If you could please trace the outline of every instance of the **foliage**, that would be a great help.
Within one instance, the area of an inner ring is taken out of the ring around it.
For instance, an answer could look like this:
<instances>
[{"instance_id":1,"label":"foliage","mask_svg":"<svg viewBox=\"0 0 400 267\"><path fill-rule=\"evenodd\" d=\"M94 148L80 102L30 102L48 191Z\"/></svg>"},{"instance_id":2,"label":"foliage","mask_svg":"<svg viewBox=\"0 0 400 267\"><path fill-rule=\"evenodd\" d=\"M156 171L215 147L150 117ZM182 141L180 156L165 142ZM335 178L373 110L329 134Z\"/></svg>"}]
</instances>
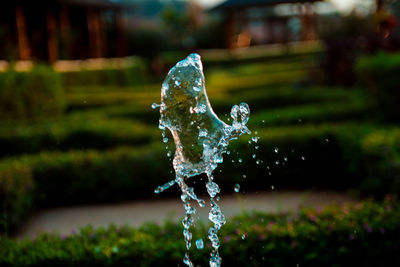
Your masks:
<instances>
[{"instance_id":1,"label":"foliage","mask_svg":"<svg viewBox=\"0 0 400 267\"><path fill-rule=\"evenodd\" d=\"M59 76L50 66L40 65L34 67L30 72L18 72L13 69L4 72L0 72L0 119L4 120L17 119L33 119L47 117L53 117L62 113L64 106L63 89L61 85Z\"/></svg>"},{"instance_id":2,"label":"foliage","mask_svg":"<svg viewBox=\"0 0 400 267\"><path fill-rule=\"evenodd\" d=\"M133 199L151 195L155 186L163 182L162 178L168 174L169 166L162 153L156 146L142 149L122 148L102 153L90 150L86 151L73 151L65 153L45 152L37 155L6 159L0 162L0 179L1 219L2 231L15 226L35 207L42 207L88 203L93 203Z\"/></svg>"},{"instance_id":3,"label":"foliage","mask_svg":"<svg viewBox=\"0 0 400 267\"><path fill-rule=\"evenodd\" d=\"M400 208L395 199L388 197L381 204L368 201L340 206L332 206L321 209L302 209L294 213L273 215L253 212L229 219L219 234L221 238L220 254L225 265L230 266L302 266L394 266L400 264L398 240L400 236ZM138 229L111 226L107 229L95 229L88 227L81 229L79 233L69 236L43 234L32 240L14 241L4 236L0 241L0 265L5 266L132 266L172 266L181 264L185 248L181 232L183 226L168 221L165 225L146 224ZM191 257L196 264L207 265L211 246L205 239L206 247L199 251L192 244ZM193 240L206 236L207 227L201 224L193 230Z\"/></svg>"},{"instance_id":4,"label":"foliage","mask_svg":"<svg viewBox=\"0 0 400 267\"><path fill-rule=\"evenodd\" d=\"M73 71L66 71L60 72L63 84L68 87L73 86L91 86L95 85L102 86L125 86L140 85L149 81L149 77L147 71L147 64L144 59L136 58L132 58L126 59L125 66L113 66L111 62L103 62L103 66L99 66L95 68L91 68L87 66Z\"/></svg>"},{"instance_id":5,"label":"foliage","mask_svg":"<svg viewBox=\"0 0 400 267\"><path fill-rule=\"evenodd\" d=\"M32 208L53 206L126 200L152 196L154 188L172 179L172 164L167 159L164 144L156 141L156 145L150 145L140 148L127 147L104 151L93 151L47 152L15 158L6 158L0 162L0 183L17 182L22 185L28 185L19 190L20 186L1 187L0 196L4 204L1 211L5 218L3 224L11 228L18 223L18 219L10 221L10 218L22 218L17 214L27 214ZM272 127L259 131L260 140L255 144L250 145L246 136L232 143L230 147L231 153L225 157L225 163L220 166L222 173L217 175L218 182L223 191L231 192L235 183L243 183L243 190L267 190L272 184L276 187L317 187L333 189L347 189L357 187L362 181L364 168L360 144L362 137L374 130L374 126L349 124L335 125L326 124L317 127L312 125L302 126ZM193 185L198 192L204 189L205 180L201 178L188 179L189 184ZM24 199L30 201L30 207L13 199ZM177 193L177 191L169 190L161 195L166 196ZM242 165L232 161L238 157L243 159ZM255 160L262 160L265 164L257 165ZM279 149L279 153L274 153L275 146ZM242 174L248 175L245 181ZM252 158L255 153L258 159ZM260 149L253 149L257 145Z\"/></svg>"},{"instance_id":6,"label":"foliage","mask_svg":"<svg viewBox=\"0 0 400 267\"><path fill-rule=\"evenodd\" d=\"M43 122L32 124L21 124L9 126L0 126L0 157L15 155L37 153L43 151L83 149L95 149L102 150L123 145L144 145L156 140L160 136L153 129L141 123L131 120L116 119L110 120L102 118L99 113L97 116L75 116L54 122Z\"/></svg>"},{"instance_id":7,"label":"foliage","mask_svg":"<svg viewBox=\"0 0 400 267\"><path fill-rule=\"evenodd\" d=\"M369 163L367 166L367 177L362 185L364 191L382 197L383 192L390 192L396 194L400 194L400 129L391 129L393 130L379 131L375 132L365 137L362 143L363 154L365 155L365 160Z\"/></svg>"},{"instance_id":8,"label":"foliage","mask_svg":"<svg viewBox=\"0 0 400 267\"><path fill-rule=\"evenodd\" d=\"M310 104L299 106L294 106L272 109L256 113L251 116L251 120L249 122L249 126L252 128L262 125L270 126L283 125L296 125L314 123L323 123L329 121L347 121L360 118L365 118L368 113L368 106L363 102L361 101L357 103L347 103L343 102L333 103L324 103Z\"/></svg>"},{"instance_id":9,"label":"foliage","mask_svg":"<svg viewBox=\"0 0 400 267\"><path fill-rule=\"evenodd\" d=\"M400 92L399 88L400 80L399 74L400 72L400 53L391 54L387 53L379 53L373 56L361 58L357 66L360 82L367 86L369 90L371 101L375 104L375 108L382 113L385 118L396 122L400 122L400 114L398 111L398 106L400 102Z\"/></svg>"}]
</instances>

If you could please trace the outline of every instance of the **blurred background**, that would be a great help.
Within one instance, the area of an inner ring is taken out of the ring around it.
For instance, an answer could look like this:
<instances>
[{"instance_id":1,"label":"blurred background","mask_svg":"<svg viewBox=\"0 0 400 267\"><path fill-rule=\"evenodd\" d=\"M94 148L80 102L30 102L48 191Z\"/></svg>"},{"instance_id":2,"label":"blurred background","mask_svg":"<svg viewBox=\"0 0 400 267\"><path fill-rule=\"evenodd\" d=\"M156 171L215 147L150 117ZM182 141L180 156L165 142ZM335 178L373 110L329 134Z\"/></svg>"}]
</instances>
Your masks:
<instances>
[{"instance_id":1,"label":"blurred background","mask_svg":"<svg viewBox=\"0 0 400 267\"><path fill-rule=\"evenodd\" d=\"M159 103L161 84L171 66L192 52L200 53L203 61L208 95L215 112L229 124L230 107L243 101L249 104L251 111L249 127L259 139L257 143L248 144L249 135L231 143L230 152L216 171L215 178L221 189L221 207L230 216L254 208L273 213L291 210L303 205L315 207L331 203L353 202L369 198L379 201L389 194L395 195L400 192L400 31L400 1L392 0L186 0L81 0L29 1L4 1L0 13L0 232L20 238L53 231L68 234L85 225L106 226L110 223L138 226L145 221L163 222L167 217L175 221L183 215L177 187L156 195L153 189L174 178L171 158L167 157L168 150L174 152L174 145L170 140L166 150L158 126L159 111L151 108L153 102ZM189 181L198 194L206 198L205 179L199 177ZM233 192L236 184L240 185L239 193Z\"/></svg>"}]
</instances>

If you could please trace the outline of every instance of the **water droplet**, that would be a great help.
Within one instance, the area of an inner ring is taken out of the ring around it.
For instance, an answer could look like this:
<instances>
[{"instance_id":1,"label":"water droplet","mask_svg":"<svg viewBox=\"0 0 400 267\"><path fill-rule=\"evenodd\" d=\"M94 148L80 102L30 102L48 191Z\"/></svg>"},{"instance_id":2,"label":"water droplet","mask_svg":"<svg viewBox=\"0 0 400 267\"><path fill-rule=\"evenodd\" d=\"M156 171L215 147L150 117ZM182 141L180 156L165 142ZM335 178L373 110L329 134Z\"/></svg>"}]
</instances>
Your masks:
<instances>
[{"instance_id":1,"label":"water droplet","mask_svg":"<svg viewBox=\"0 0 400 267\"><path fill-rule=\"evenodd\" d=\"M177 80L176 79L175 84L176 86L180 86L181 84L181 82Z\"/></svg>"},{"instance_id":2,"label":"water droplet","mask_svg":"<svg viewBox=\"0 0 400 267\"><path fill-rule=\"evenodd\" d=\"M259 138L260 137L254 136L253 136L251 140L256 143L258 142Z\"/></svg>"},{"instance_id":3,"label":"water droplet","mask_svg":"<svg viewBox=\"0 0 400 267\"><path fill-rule=\"evenodd\" d=\"M215 197L220 191L219 187L218 186L215 182L208 182L206 185L206 186L208 193L211 197Z\"/></svg>"},{"instance_id":4,"label":"water droplet","mask_svg":"<svg viewBox=\"0 0 400 267\"><path fill-rule=\"evenodd\" d=\"M244 240L246 239L246 235L244 234L243 233L241 237L243 241Z\"/></svg>"},{"instance_id":5,"label":"water droplet","mask_svg":"<svg viewBox=\"0 0 400 267\"><path fill-rule=\"evenodd\" d=\"M204 248L204 243L202 239L200 238L196 240L196 245L197 249L201 249L200 250Z\"/></svg>"},{"instance_id":6,"label":"water droplet","mask_svg":"<svg viewBox=\"0 0 400 267\"><path fill-rule=\"evenodd\" d=\"M199 132L199 137L206 137L208 133L209 132L205 129L201 129Z\"/></svg>"},{"instance_id":7,"label":"water droplet","mask_svg":"<svg viewBox=\"0 0 400 267\"><path fill-rule=\"evenodd\" d=\"M281 162L277 161L275 163L276 165L280 165L278 164Z\"/></svg>"},{"instance_id":8,"label":"water droplet","mask_svg":"<svg viewBox=\"0 0 400 267\"><path fill-rule=\"evenodd\" d=\"M164 143L167 143L168 142L168 138L166 137L164 137L163 140Z\"/></svg>"},{"instance_id":9,"label":"water droplet","mask_svg":"<svg viewBox=\"0 0 400 267\"><path fill-rule=\"evenodd\" d=\"M242 163L243 160L240 158L238 158L238 162L241 163Z\"/></svg>"},{"instance_id":10,"label":"water droplet","mask_svg":"<svg viewBox=\"0 0 400 267\"><path fill-rule=\"evenodd\" d=\"M262 120L262 123L265 123L265 120Z\"/></svg>"},{"instance_id":11,"label":"water droplet","mask_svg":"<svg viewBox=\"0 0 400 267\"><path fill-rule=\"evenodd\" d=\"M257 160L256 163L257 164L259 165L261 162L260 160Z\"/></svg>"},{"instance_id":12,"label":"water droplet","mask_svg":"<svg viewBox=\"0 0 400 267\"><path fill-rule=\"evenodd\" d=\"M169 157L171 156L171 152L169 150L167 153L168 158Z\"/></svg>"},{"instance_id":13,"label":"water droplet","mask_svg":"<svg viewBox=\"0 0 400 267\"><path fill-rule=\"evenodd\" d=\"M259 146L255 146L255 149L258 150Z\"/></svg>"},{"instance_id":14,"label":"water droplet","mask_svg":"<svg viewBox=\"0 0 400 267\"><path fill-rule=\"evenodd\" d=\"M226 152L227 155L230 155L231 152L228 150Z\"/></svg>"},{"instance_id":15,"label":"water droplet","mask_svg":"<svg viewBox=\"0 0 400 267\"><path fill-rule=\"evenodd\" d=\"M271 189L274 190L275 189L274 185L271 185Z\"/></svg>"},{"instance_id":16,"label":"water droplet","mask_svg":"<svg viewBox=\"0 0 400 267\"><path fill-rule=\"evenodd\" d=\"M244 179L248 176L244 174L244 175L241 176L243 177Z\"/></svg>"},{"instance_id":17,"label":"water droplet","mask_svg":"<svg viewBox=\"0 0 400 267\"><path fill-rule=\"evenodd\" d=\"M254 160L256 158L256 154L253 154L252 157Z\"/></svg>"},{"instance_id":18,"label":"water droplet","mask_svg":"<svg viewBox=\"0 0 400 267\"><path fill-rule=\"evenodd\" d=\"M327 142L331 141L327 138L324 140Z\"/></svg>"},{"instance_id":19,"label":"water droplet","mask_svg":"<svg viewBox=\"0 0 400 267\"><path fill-rule=\"evenodd\" d=\"M202 104L200 104L197 108L198 112L197 110L197 113L205 113L206 111L206 105Z\"/></svg>"},{"instance_id":20,"label":"water droplet","mask_svg":"<svg viewBox=\"0 0 400 267\"><path fill-rule=\"evenodd\" d=\"M240 185L238 184L236 184L234 188L234 190L237 194L240 190Z\"/></svg>"},{"instance_id":21,"label":"water droplet","mask_svg":"<svg viewBox=\"0 0 400 267\"><path fill-rule=\"evenodd\" d=\"M274 149L275 154L276 153L280 152L279 151L279 150L276 146Z\"/></svg>"},{"instance_id":22,"label":"water droplet","mask_svg":"<svg viewBox=\"0 0 400 267\"><path fill-rule=\"evenodd\" d=\"M284 157L284 161L288 162L286 161L288 161L288 158L286 157Z\"/></svg>"},{"instance_id":23,"label":"water droplet","mask_svg":"<svg viewBox=\"0 0 400 267\"><path fill-rule=\"evenodd\" d=\"M159 104L155 103L153 103L151 107L154 109L155 109L160 106Z\"/></svg>"},{"instance_id":24,"label":"water droplet","mask_svg":"<svg viewBox=\"0 0 400 267\"><path fill-rule=\"evenodd\" d=\"M300 158L303 160L305 160L305 157L303 156Z\"/></svg>"}]
</instances>

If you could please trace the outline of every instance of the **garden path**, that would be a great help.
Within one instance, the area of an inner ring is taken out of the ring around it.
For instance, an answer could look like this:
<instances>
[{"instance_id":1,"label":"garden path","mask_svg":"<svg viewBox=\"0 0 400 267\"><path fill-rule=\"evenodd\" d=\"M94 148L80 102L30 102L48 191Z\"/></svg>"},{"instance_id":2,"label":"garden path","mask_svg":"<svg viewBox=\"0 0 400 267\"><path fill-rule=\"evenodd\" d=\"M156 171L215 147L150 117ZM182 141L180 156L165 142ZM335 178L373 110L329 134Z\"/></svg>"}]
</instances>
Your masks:
<instances>
[{"instance_id":1,"label":"garden path","mask_svg":"<svg viewBox=\"0 0 400 267\"><path fill-rule=\"evenodd\" d=\"M44 210L37 213L30 218L16 235L16 238L21 239L28 237L33 237L42 232L57 232L63 235L67 235L75 232L81 227L91 224L96 228L104 226L105 227L112 223L118 226L126 225L137 227L146 222L163 223L166 219L179 220L184 214L184 210L179 197L172 199L163 199L131 202L127 203L100 205L89 205L74 207L67 207ZM228 218L244 211L256 210L271 213L284 212L296 210L301 206L318 208L330 204L342 204L348 202L353 202L357 200L349 195L332 192L318 192L278 191L274 191L265 193L256 193L225 195L221 196L220 205L224 213ZM196 206L198 213L198 219L206 221L208 216L209 202L204 209ZM204 195L203 199L207 200Z\"/></svg>"}]
</instances>

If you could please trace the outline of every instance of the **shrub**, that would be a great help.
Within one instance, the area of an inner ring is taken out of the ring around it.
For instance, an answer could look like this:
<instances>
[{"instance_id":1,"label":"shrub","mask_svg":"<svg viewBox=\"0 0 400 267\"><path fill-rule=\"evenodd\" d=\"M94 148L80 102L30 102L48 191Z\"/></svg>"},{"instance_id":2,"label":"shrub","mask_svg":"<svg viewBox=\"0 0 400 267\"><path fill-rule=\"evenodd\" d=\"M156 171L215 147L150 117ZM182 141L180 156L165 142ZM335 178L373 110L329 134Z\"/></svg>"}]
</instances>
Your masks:
<instances>
[{"instance_id":1,"label":"shrub","mask_svg":"<svg viewBox=\"0 0 400 267\"><path fill-rule=\"evenodd\" d=\"M0 72L0 119L32 119L40 117L53 117L62 113L64 107L63 96L63 90L60 81L59 76L51 67L43 65L33 67L32 71L26 72L18 72L12 69L5 72Z\"/></svg>"},{"instance_id":2,"label":"shrub","mask_svg":"<svg viewBox=\"0 0 400 267\"><path fill-rule=\"evenodd\" d=\"M376 195L378 197L382 197L387 192L396 194L400 194L400 129L393 129L395 130L380 131L374 132L365 137L362 142L363 154L366 162L367 176L363 184L362 185L363 191Z\"/></svg>"},{"instance_id":3,"label":"shrub","mask_svg":"<svg viewBox=\"0 0 400 267\"><path fill-rule=\"evenodd\" d=\"M358 103L334 103L330 104L326 103L320 104L312 104L274 109L257 113L251 116L249 123L250 128L262 125L270 126L275 125L286 125L314 123L321 123L331 121L343 121L367 117L367 105L362 102Z\"/></svg>"},{"instance_id":4,"label":"shrub","mask_svg":"<svg viewBox=\"0 0 400 267\"><path fill-rule=\"evenodd\" d=\"M298 126L269 128L258 133L260 140L255 144L249 145L247 136L230 143L230 155L225 155L225 161L214 174L222 192L232 192L235 183L242 183L242 190L269 190L270 186L283 187L339 189L343 190L356 188L362 181L364 173L363 156L360 146L361 138L375 129L370 125L344 125ZM173 178L171 162L167 160L164 144L158 141L157 144L140 148L122 148L106 151L75 151L60 153L48 152L12 159L4 159L0 164L0 179L22 180L21 170L27 173L26 179L33 179L33 188L20 192L19 198L23 199L25 194L33 200L33 207L41 207L126 200L149 197L153 196L153 190L159 185L163 184ZM188 183L195 187L196 192L204 192L205 180L200 177L188 179ZM0 197L2 199L15 198L13 188L5 188ZM8 218L13 216L14 211L24 210L29 213L29 208L13 207L5 211ZM163 192L162 196L178 194L176 186L174 189ZM240 164L236 162L239 157L244 161ZM279 149L278 153L273 152L275 147ZM242 174L248 175L244 181ZM264 162L258 165L255 160ZM256 144L259 149L253 149ZM14 222L9 222L11 227ZM167 145L173 147L173 143ZM257 158L253 159L253 153Z\"/></svg>"},{"instance_id":5,"label":"shrub","mask_svg":"<svg viewBox=\"0 0 400 267\"><path fill-rule=\"evenodd\" d=\"M357 65L357 68L360 82L368 86L371 100L374 104L378 112L381 112L384 118L398 122L400 121L400 114L398 111L398 106L400 102L400 92L399 88L400 80L399 74L400 70L400 53L395 54L379 53L377 55L361 58Z\"/></svg>"},{"instance_id":6,"label":"shrub","mask_svg":"<svg viewBox=\"0 0 400 267\"><path fill-rule=\"evenodd\" d=\"M247 102L253 113L275 108L281 108L288 107L292 105L321 104L326 103L327 105L332 104L336 104L339 102L357 105L360 101L360 97L357 92L351 92L337 88L318 88L296 89L292 87L288 87L268 88L268 86L261 86L251 87L249 86L244 88L232 90L228 96L224 95L221 97L214 97L212 101L213 107L217 113L221 113L229 111L233 103Z\"/></svg>"},{"instance_id":7,"label":"shrub","mask_svg":"<svg viewBox=\"0 0 400 267\"><path fill-rule=\"evenodd\" d=\"M243 190L255 190L260 191L269 190L272 184L277 188L285 187L294 188L324 188L345 190L357 187L364 177L364 169L360 145L362 137L374 130L374 126L366 125L345 124L335 125L324 124L319 126L311 125L276 127L270 127L264 130L258 129L258 133L252 134L260 137L256 143L249 144L244 137L241 141L230 144L231 155L226 157L225 162L221 165L222 173L218 178L219 183L225 183L225 186L221 186L222 190L227 189L231 192L235 183L241 182ZM238 157L242 159L241 165L237 161ZM247 176L244 180L243 174Z\"/></svg>"},{"instance_id":8,"label":"shrub","mask_svg":"<svg viewBox=\"0 0 400 267\"><path fill-rule=\"evenodd\" d=\"M95 85L104 86L126 86L139 85L148 82L147 65L145 61L139 58L132 58L128 59L127 58L124 66L113 66L111 62L106 61L101 63L103 67L95 69L87 67L84 63L78 71L66 71L60 72L63 84L68 87L73 86L91 86Z\"/></svg>"},{"instance_id":9,"label":"shrub","mask_svg":"<svg viewBox=\"0 0 400 267\"><path fill-rule=\"evenodd\" d=\"M219 234L221 241L220 253L223 265L232 266L303 266L395 266L400 264L398 240L400 236L400 206L393 200L387 199L384 203L363 202L341 206L331 206L320 210L302 209L295 213L273 215L253 212L229 219ZM170 266L180 265L185 252L185 247L182 235L182 225L168 222L163 225L146 224L138 229L112 226L107 229L95 229L88 227L81 229L80 233L66 237L61 237L57 235L43 234L32 240L14 241L6 237L0 240L0 265L5 266L44 266L48 265L61 266ZM205 239L206 247L199 251L192 245L190 253L194 263L204 266L208 264L209 254L211 250L209 242ZM206 238L207 226L199 224L196 228L192 228L194 240L201 237Z\"/></svg>"},{"instance_id":10,"label":"shrub","mask_svg":"<svg viewBox=\"0 0 400 267\"><path fill-rule=\"evenodd\" d=\"M163 182L168 175L170 169L169 164L159 147L140 148L122 148L101 153L94 151L74 151L66 153L42 153L38 155L7 159L0 162L0 198L2 202L1 212L2 216L0 225L12 228L24 217L20 214L26 215L35 207L44 207L88 203L109 202L147 197L152 194L155 187Z\"/></svg>"},{"instance_id":11,"label":"shrub","mask_svg":"<svg viewBox=\"0 0 400 267\"><path fill-rule=\"evenodd\" d=\"M124 145L146 145L160 136L151 128L141 123L130 120L117 119L109 120L94 116L72 116L72 117L52 123L20 124L16 126L6 126L0 127L0 157L13 155L37 153L41 151L52 150L95 149L102 150Z\"/></svg>"},{"instance_id":12,"label":"shrub","mask_svg":"<svg viewBox=\"0 0 400 267\"><path fill-rule=\"evenodd\" d=\"M151 104L155 101L159 101L160 92L127 92L119 91L121 92L95 93L71 93L67 95L68 107L69 111L82 109L86 109L107 106L112 105L116 105L129 103L130 105L145 104L149 109Z\"/></svg>"}]
</instances>

